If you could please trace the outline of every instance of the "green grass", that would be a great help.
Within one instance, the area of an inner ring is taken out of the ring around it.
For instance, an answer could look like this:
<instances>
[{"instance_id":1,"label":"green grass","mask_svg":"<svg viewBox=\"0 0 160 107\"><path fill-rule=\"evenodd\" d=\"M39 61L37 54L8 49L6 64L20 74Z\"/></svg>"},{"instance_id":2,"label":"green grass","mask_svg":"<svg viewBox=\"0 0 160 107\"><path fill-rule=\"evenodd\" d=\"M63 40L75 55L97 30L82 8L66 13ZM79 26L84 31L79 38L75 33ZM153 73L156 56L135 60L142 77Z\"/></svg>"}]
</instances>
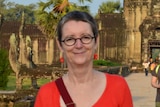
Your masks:
<instances>
[{"instance_id":1,"label":"green grass","mask_svg":"<svg viewBox=\"0 0 160 107\"><path fill-rule=\"evenodd\" d=\"M16 84L15 86L16 82L15 76L11 75L9 77L9 81L8 81L6 90L15 90L16 88Z\"/></svg>"},{"instance_id":2,"label":"green grass","mask_svg":"<svg viewBox=\"0 0 160 107\"><path fill-rule=\"evenodd\" d=\"M5 90L9 91L12 90L16 90L16 79L14 74L11 74L9 77L9 82L8 80L7 88ZM23 81L22 88L25 89L30 89L31 87L31 79L30 78L27 78L23 79ZM39 87L40 86L48 82L50 82L50 79L40 78L42 79L37 79L37 83Z\"/></svg>"}]
</instances>

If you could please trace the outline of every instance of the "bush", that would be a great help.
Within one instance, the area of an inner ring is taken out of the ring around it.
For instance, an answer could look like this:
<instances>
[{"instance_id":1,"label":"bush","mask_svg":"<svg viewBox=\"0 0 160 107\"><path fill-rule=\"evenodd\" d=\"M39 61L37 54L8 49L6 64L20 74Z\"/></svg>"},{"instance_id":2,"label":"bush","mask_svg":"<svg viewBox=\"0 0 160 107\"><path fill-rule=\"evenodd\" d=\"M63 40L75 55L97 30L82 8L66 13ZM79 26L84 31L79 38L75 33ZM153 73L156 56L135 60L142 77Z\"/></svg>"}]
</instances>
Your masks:
<instances>
[{"instance_id":1,"label":"bush","mask_svg":"<svg viewBox=\"0 0 160 107\"><path fill-rule=\"evenodd\" d=\"M93 63L94 66L107 66L107 61L105 60L94 60Z\"/></svg>"},{"instance_id":2,"label":"bush","mask_svg":"<svg viewBox=\"0 0 160 107\"><path fill-rule=\"evenodd\" d=\"M94 60L93 63L94 66L120 66L122 64L115 62L114 62L107 60Z\"/></svg>"},{"instance_id":3,"label":"bush","mask_svg":"<svg viewBox=\"0 0 160 107\"><path fill-rule=\"evenodd\" d=\"M10 74L12 70L11 69L8 57L8 52L6 50L0 49L0 59L1 57L0 64L0 89L5 89L7 87L8 77Z\"/></svg>"}]
</instances>

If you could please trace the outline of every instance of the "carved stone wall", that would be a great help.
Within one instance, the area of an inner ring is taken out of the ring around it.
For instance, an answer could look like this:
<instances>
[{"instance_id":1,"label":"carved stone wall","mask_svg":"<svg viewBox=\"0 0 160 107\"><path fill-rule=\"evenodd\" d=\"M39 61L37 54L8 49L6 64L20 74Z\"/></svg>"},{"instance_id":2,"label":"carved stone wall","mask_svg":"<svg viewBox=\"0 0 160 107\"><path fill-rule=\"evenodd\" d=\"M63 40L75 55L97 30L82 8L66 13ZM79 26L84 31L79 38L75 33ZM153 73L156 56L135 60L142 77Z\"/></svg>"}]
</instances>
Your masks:
<instances>
[{"instance_id":1,"label":"carved stone wall","mask_svg":"<svg viewBox=\"0 0 160 107\"><path fill-rule=\"evenodd\" d=\"M9 39L11 34L14 33L16 36L19 42L19 53L20 51L19 62L22 64L26 64L25 57L26 52L25 41L26 36L30 36L31 40L31 44L33 49L33 62L36 64L50 64L59 62L59 57L56 56L59 56L59 49L58 49L56 44L55 39L47 39L45 35L38 29L38 26L34 25L27 24L25 25L24 26L22 35L19 35L19 33L20 23L15 21L8 21L10 22L6 22L0 23L0 48L3 48L9 50Z\"/></svg>"},{"instance_id":2,"label":"carved stone wall","mask_svg":"<svg viewBox=\"0 0 160 107\"><path fill-rule=\"evenodd\" d=\"M124 52L126 52L126 43L127 36L125 34L125 29L126 27L124 19L122 14L117 13L115 14L107 14L99 13L100 18L97 20L99 29L100 40L99 43L99 58L102 59L106 59L115 60L121 62L126 62L126 54L128 54Z\"/></svg>"},{"instance_id":3,"label":"carved stone wall","mask_svg":"<svg viewBox=\"0 0 160 107\"><path fill-rule=\"evenodd\" d=\"M148 16L145 18L140 26L140 29L142 37L142 60L148 60L149 57L151 57L155 58L157 56L153 55L153 51L156 49L160 49L160 42L159 44L160 40L160 1L158 0L152 0L151 5L151 12L150 16Z\"/></svg>"},{"instance_id":4,"label":"carved stone wall","mask_svg":"<svg viewBox=\"0 0 160 107\"><path fill-rule=\"evenodd\" d=\"M100 58L106 59L110 59L123 62L127 64L129 60L130 61L141 64L142 61L148 60L149 57L152 56L152 52L153 48L160 48L159 44L155 46L160 40L160 0L124 0L124 11L122 15L120 14L107 14L99 13L100 15L99 19L96 21L98 22L100 38L99 51Z\"/></svg>"},{"instance_id":5,"label":"carved stone wall","mask_svg":"<svg viewBox=\"0 0 160 107\"><path fill-rule=\"evenodd\" d=\"M141 38L141 33L139 29L139 27L145 18L146 17L149 15L150 15L151 0L124 0L124 15L126 22L127 27L126 32L129 37L127 46L129 50L128 49L129 53L128 59L132 59L135 62L140 63L142 60L141 56L144 56L142 55L141 54L141 50L142 50L141 46L142 36Z\"/></svg>"}]
</instances>

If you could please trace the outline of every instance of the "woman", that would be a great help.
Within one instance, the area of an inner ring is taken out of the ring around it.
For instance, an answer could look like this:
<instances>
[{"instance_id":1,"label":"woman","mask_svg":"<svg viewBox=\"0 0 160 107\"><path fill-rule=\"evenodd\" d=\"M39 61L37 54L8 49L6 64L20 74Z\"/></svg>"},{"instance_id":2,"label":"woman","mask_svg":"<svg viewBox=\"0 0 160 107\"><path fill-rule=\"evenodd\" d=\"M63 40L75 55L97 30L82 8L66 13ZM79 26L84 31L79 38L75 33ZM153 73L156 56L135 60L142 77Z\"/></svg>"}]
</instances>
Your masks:
<instances>
[{"instance_id":1,"label":"woman","mask_svg":"<svg viewBox=\"0 0 160 107\"><path fill-rule=\"evenodd\" d=\"M156 59L155 64L150 65L154 67L152 67L151 75L152 73L151 83L152 87L156 88L157 90L155 102L155 107L160 107L160 83L159 85L160 81L160 65L158 63L160 62L157 60Z\"/></svg>"},{"instance_id":2,"label":"woman","mask_svg":"<svg viewBox=\"0 0 160 107\"><path fill-rule=\"evenodd\" d=\"M65 86L73 102L74 106L79 107L133 107L132 99L130 91L128 86L124 78L117 75L105 74L94 69L93 68L93 58L98 45L98 32L96 24L92 16L85 12L74 11L65 15L60 21L57 28L58 39L57 42L60 50L63 54L68 68L68 73L62 77ZM36 98L35 107L66 107L64 100L60 94L60 92L57 87L55 81L45 85L41 87Z\"/></svg>"}]
</instances>

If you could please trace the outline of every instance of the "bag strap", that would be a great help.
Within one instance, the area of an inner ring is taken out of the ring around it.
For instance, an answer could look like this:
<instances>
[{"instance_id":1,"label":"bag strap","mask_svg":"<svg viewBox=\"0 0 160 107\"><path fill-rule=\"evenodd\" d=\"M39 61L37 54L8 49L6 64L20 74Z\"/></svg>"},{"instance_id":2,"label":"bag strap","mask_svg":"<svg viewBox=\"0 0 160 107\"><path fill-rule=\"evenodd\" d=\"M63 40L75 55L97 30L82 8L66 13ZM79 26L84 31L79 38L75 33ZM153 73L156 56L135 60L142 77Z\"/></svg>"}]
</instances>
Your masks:
<instances>
[{"instance_id":1,"label":"bag strap","mask_svg":"<svg viewBox=\"0 0 160 107\"><path fill-rule=\"evenodd\" d=\"M62 78L60 78L55 81L55 82L62 97L67 107L75 107L75 105L70 96L65 86Z\"/></svg>"}]
</instances>

